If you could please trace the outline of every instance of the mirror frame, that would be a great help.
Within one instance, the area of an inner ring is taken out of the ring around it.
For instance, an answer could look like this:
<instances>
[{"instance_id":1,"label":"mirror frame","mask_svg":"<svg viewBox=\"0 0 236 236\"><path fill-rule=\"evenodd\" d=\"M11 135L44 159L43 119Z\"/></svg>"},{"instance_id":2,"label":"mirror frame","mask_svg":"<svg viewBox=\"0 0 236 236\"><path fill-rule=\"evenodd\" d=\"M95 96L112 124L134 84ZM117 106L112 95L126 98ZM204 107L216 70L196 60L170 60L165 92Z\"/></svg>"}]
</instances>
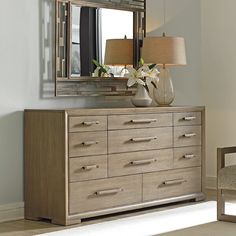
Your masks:
<instances>
[{"instance_id":1,"label":"mirror frame","mask_svg":"<svg viewBox=\"0 0 236 236\"><path fill-rule=\"evenodd\" d=\"M146 34L146 0L119 0L119 2L116 0L93 0L56 0L56 11L55 18L56 18L55 37L55 96L130 96L134 94L136 89L134 88L127 88L127 78L117 77L108 78L84 76L78 77L71 77L71 47L72 27L71 23L72 5L99 8L103 8L121 10L133 12L133 29L134 51L134 67L136 67L140 58L140 49L142 45L142 41Z\"/></svg>"}]
</instances>

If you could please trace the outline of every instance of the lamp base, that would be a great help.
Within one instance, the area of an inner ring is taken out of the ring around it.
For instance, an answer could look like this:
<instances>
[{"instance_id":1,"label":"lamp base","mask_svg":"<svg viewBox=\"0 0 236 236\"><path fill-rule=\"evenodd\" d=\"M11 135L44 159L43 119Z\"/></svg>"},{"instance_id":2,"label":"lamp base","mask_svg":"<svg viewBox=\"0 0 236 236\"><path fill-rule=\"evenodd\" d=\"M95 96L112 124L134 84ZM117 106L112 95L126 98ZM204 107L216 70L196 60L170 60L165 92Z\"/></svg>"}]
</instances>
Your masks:
<instances>
[{"instance_id":1,"label":"lamp base","mask_svg":"<svg viewBox=\"0 0 236 236\"><path fill-rule=\"evenodd\" d=\"M154 88L153 94L154 98L154 99L158 105L163 106L169 106L173 101L175 97L173 85L169 70L166 68L162 68L160 69L159 80L157 84L157 88Z\"/></svg>"}]
</instances>

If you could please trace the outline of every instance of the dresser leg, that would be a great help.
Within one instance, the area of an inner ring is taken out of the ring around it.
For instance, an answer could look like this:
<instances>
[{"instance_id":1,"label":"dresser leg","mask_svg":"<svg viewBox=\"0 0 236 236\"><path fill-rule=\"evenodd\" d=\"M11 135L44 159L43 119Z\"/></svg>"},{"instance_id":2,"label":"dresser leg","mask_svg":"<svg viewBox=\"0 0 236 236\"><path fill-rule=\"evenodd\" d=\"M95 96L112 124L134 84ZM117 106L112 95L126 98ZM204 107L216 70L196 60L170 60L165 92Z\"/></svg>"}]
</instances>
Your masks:
<instances>
[{"instance_id":1,"label":"dresser leg","mask_svg":"<svg viewBox=\"0 0 236 236\"><path fill-rule=\"evenodd\" d=\"M202 201L205 200L205 194L202 194L198 196L193 200L196 202Z\"/></svg>"}]
</instances>

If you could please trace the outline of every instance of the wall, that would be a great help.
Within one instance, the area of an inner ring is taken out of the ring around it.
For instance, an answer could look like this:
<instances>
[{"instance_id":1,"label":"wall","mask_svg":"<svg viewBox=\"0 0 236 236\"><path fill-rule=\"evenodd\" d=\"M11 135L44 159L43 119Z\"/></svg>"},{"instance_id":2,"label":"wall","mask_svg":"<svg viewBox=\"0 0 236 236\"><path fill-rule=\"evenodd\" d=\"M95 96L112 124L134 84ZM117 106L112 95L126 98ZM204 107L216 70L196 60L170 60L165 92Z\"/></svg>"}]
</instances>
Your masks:
<instances>
[{"instance_id":1,"label":"wall","mask_svg":"<svg viewBox=\"0 0 236 236\"><path fill-rule=\"evenodd\" d=\"M201 77L200 72L201 68L201 64L200 60L201 56L201 9L200 0L165 0L166 6L166 24L164 24L164 0L147 0L147 36L161 36L164 31L167 36L180 36L185 38L186 42L187 66L175 68L172 69L172 77L176 95L175 105L200 105L204 104L201 94L200 81Z\"/></svg>"},{"instance_id":2,"label":"wall","mask_svg":"<svg viewBox=\"0 0 236 236\"><path fill-rule=\"evenodd\" d=\"M236 0L202 0L202 89L204 97L204 101L207 107L207 175L210 177L216 177L216 147L231 146L236 145L236 127L235 123L236 117L236 95L235 91L236 85L236 72L235 68L236 62L236 48L235 44L236 40L236 28L234 24L236 17L235 11L236 7Z\"/></svg>"},{"instance_id":3,"label":"wall","mask_svg":"<svg viewBox=\"0 0 236 236\"><path fill-rule=\"evenodd\" d=\"M0 44L0 79L1 83L0 90L0 205L10 203L23 201L23 110L26 108L54 108L77 107L87 107L94 106L98 107L107 106L127 106L131 104L123 98L115 100L110 98L105 99L101 98L79 98L69 99L54 98L51 92L53 85L52 64L53 53L52 44L53 20L53 0L9 0L1 3L0 12L0 27L1 31Z\"/></svg>"},{"instance_id":4,"label":"wall","mask_svg":"<svg viewBox=\"0 0 236 236\"><path fill-rule=\"evenodd\" d=\"M52 45L53 19L53 0L9 0L1 3L0 14L0 27L1 31L0 44L0 67L1 71L0 78L1 83L0 90L0 205L23 201L23 110L26 108L45 108L85 107L104 107L130 106L129 100L122 98L118 99L106 98L84 98L64 99L52 97L51 91L53 78L52 69L52 60L53 54ZM180 35L186 37L187 47L188 67L173 69L174 84L176 91L176 104L202 104L199 87L200 53L200 4L198 0L167 0L168 6L168 22L165 28L168 35ZM164 29L161 25L162 13L162 2L155 0L147 0L148 12L148 28L150 35L160 35Z\"/></svg>"}]
</instances>

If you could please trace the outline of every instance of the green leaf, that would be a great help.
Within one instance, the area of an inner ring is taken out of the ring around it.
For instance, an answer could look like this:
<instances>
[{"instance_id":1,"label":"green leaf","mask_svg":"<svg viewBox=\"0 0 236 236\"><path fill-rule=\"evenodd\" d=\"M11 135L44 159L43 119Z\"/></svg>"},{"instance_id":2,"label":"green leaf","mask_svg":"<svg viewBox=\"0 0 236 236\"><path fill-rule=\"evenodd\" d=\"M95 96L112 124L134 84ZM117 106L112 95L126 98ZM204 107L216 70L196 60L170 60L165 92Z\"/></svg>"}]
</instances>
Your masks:
<instances>
[{"instance_id":1,"label":"green leaf","mask_svg":"<svg viewBox=\"0 0 236 236\"><path fill-rule=\"evenodd\" d=\"M156 84L152 81L151 80L151 84L156 88L157 88Z\"/></svg>"},{"instance_id":2,"label":"green leaf","mask_svg":"<svg viewBox=\"0 0 236 236\"><path fill-rule=\"evenodd\" d=\"M148 66L151 71L156 65L157 64L152 64Z\"/></svg>"},{"instance_id":3,"label":"green leaf","mask_svg":"<svg viewBox=\"0 0 236 236\"><path fill-rule=\"evenodd\" d=\"M144 65L144 61L143 58L140 58L139 64L141 65L139 66L143 66Z\"/></svg>"},{"instance_id":4,"label":"green leaf","mask_svg":"<svg viewBox=\"0 0 236 236\"><path fill-rule=\"evenodd\" d=\"M144 87L147 91L149 94L149 89L147 85L144 86Z\"/></svg>"},{"instance_id":5,"label":"green leaf","mask_svg":"<svg viewBox=\"0 0 236 236\"><path fill-rule=\"evenodd\" d=\"M98 67L100 67L101 66L97 60L93 59L92 62Z\"/></svg>"}]
</instances>

